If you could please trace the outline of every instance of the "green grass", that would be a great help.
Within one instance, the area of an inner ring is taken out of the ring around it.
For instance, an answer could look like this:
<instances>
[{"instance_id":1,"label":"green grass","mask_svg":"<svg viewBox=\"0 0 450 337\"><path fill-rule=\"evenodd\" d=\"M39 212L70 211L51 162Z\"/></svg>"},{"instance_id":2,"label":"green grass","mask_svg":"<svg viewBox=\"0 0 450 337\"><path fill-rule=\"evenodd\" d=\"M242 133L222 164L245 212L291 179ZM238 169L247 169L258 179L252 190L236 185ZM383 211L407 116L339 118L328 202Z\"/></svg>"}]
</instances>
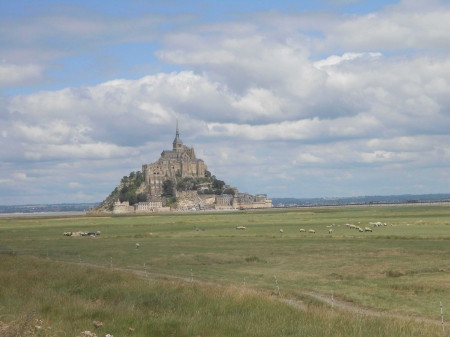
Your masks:
<instances>
[{"instance_id":1,"label":"green grass","mask_svg":"<svg viewBox=\"0 0 450 337\"><path fill-rule=\"evenodd\" d=\"M298 210L209 213L177 213L143 216L12 219L0 219L0 253L35 256L52 266L58 261L78 263L81 256L82 262L105 267L101 273L119 273L108 269L112 260L113 268L145 269L150 273L190 279L192 270L195 280L207 282L212 289L242 289L245 279L247 292L253 291L263 298L270 298L276 290L274 276L276 274L283 298L303 298L311 291L327 294L333 292L336 300L344 300L359 306L389 313L423 317L440 322L439 302L450 309L450 208L445 206L376 207L333 208ZM363 228L376 221L386 222L388 226L373 228L373 233L360 233L346 227L345 223L359 224ZM100 237L63 237L63 231L102 231ZM200 335L240 335L232 332L224 333L216 332L192 332ZM170 282L185 283L168 278L170 281L159 280L161 288L169 287ZM316 234L300 233L299 228L316 230ZM87 267L71 265L71 269L83 270ZM334 223L333 234L328 234L328 227ZM240 225L247 227L245 231L235 230ZM132 281L127 278L128 287L133 289ZM196 231L195 227L204 228L204 231ZM286 332L273 335L290 335ZM140 249L134 248L138 241ZM65 264L57 264L60 269ZM309 332L313 336L321 334ZM364 323L368 318L360 319ZM14 312L19 312L19 305Z\"/></svg>"},{"instance_id":2,"label":"green grass","mask_svg":"<svg viewBox=\"0 0 450 337\"><path fill-rule=\"evenodd\" d=\"M27 256L3 255L0 261L2 290L0 294L2 325L10 328L0 329L0 336L17 336L17 334L8 334L14 326L20 326L25 318L18 319L17 312L34 313L33 319L39 319L42 329L35 330L35 323L29 324L29 336L80 336L82 331L94 331L99 336L110 334L117 336L324 336L442 336L440 326L400 320L353 315L337 310L333 312L328 307L311 305L307 311L297 309L278 301L275 297L242 287L192 283L175 280L137 277L129 273L54 262ZM101 328L94 327L93 320L104 322ZM135 329L132 333L129 328Z\"/></svg>"}]
</instances>

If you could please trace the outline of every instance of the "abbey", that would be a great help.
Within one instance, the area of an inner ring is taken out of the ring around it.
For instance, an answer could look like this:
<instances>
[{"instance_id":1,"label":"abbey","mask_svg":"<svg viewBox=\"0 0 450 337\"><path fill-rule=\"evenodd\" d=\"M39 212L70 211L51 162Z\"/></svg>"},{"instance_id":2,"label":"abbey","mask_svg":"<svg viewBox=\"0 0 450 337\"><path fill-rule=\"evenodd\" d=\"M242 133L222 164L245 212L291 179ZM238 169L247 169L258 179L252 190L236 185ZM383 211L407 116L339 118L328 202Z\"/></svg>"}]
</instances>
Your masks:
<instances>
[{"instance_id":1,"label":"abbey","mask_svg":"<svg viewBox=\"0 0 450 337\"><path fill-rule=\"evenodd\" d=\"M205 172L207 171L207 167L202 159L197 159L193 147L190 148L184 145L180 138L179 133L178 124L177 122L176 133L172 150L165 150L161 153L161 157L154 163L141 165L145 183L149 188L151 195L161 195L163 192L163 182L170 179L175 185L177 181L177 176L182 178L189 177L205 177Z\"/></svg>"}]
</instances>

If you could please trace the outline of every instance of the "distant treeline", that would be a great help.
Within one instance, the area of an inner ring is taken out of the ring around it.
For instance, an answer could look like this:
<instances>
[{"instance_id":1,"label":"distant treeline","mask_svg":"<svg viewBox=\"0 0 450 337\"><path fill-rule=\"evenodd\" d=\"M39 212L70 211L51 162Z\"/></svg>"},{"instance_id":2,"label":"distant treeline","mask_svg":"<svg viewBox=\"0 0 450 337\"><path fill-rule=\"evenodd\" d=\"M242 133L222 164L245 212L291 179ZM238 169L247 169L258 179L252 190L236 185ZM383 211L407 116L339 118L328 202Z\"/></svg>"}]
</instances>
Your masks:
<instances>
[{"instance_id":1,"label":"distant treeline","mask_svg":"<svg viewBox=\"0 0 450 337\"><path fill-rule=\"evenodd\" d=\"M407 203L428 202L450 200L450 194L432 194L412 195L405 195L374 196L343 197L327 198L271 198L274 206L281 204L286 205L328 205L351 204L353 203L358 204L391 203Z\"/></svg>"},{"instance_id":2,"label":"distant treeline","mask_svg":"<svg viewBox=\"0 0 450 337\"><path fill-rule=\"evenodd\" d=\"M76 203L54 204L44 204L22 205L14 205L0 206L0 213L24 213L47 212L58 212L81 211L88 211L89 207L92 206L96 207L100 203L96 202L94 203Z\"/></svg>"}]
</instances>

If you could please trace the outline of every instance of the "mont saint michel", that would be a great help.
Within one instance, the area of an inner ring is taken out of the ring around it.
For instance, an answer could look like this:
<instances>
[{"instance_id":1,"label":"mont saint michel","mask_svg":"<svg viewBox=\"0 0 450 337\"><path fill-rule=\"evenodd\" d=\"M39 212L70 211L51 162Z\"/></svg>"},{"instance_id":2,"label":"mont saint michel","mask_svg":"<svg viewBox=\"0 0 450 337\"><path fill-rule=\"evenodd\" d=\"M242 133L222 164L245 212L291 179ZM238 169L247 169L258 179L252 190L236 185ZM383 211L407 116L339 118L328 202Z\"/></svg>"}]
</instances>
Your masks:
<instances>
[{"instance_id":1,"label":"mont saint michel","mask_svg":"<svg viewBox=\"0 0 450 337\"><path fill-rule=\"evenodd\" d=\"M197 157L193 146L189 147L183 144L177 121L175 136L172 145L172 150L163 150L158 160L148 164L142 164L142 171L131 172L129 176L124 176L120 183L108 197L92 212L111 212L115 214L165 212L177 210L248 209L272 207L272 201L268 199L266 194L260 194L252 195L246 192L241 192L235 187L229 185L212 174L203 160Z\"/></svg>"}]
</instances>

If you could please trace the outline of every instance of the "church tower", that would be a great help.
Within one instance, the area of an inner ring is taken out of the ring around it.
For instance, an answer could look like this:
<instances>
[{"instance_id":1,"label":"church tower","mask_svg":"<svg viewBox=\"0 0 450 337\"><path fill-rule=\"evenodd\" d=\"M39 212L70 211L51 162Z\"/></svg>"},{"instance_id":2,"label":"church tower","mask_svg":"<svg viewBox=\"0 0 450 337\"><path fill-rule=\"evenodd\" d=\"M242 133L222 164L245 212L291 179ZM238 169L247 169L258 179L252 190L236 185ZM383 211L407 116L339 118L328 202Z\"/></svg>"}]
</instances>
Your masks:
<instances>
[{"instance_id":1,"label":"church tower","mask_svg":"<svg viewBox=\"0 0 450 337\"><path fill-rule=\"evenodd\" d=\"M173 151L176 152L182 152L183 150L183 143L180 138L179 135L178 121L177 119L176 132L176 136L173 142Z\"/></svg>"}]
</instances>

